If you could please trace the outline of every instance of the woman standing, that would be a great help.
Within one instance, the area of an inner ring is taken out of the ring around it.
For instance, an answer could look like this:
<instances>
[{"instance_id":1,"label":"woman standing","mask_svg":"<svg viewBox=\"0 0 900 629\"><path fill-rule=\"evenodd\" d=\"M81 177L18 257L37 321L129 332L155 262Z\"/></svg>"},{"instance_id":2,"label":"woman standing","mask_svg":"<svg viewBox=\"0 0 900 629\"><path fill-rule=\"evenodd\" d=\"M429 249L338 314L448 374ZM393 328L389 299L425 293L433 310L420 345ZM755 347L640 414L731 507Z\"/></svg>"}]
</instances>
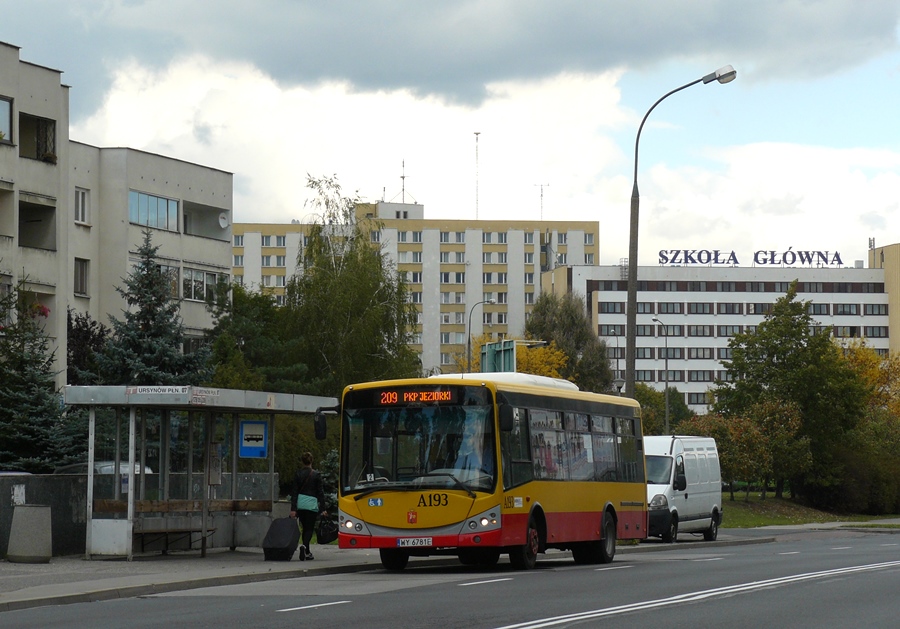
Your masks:
<instances>
[{"instance_id":1,"label":"woman standing","mask_svg":"<svg viewBox=\"0 0 900 629\"><path fill-rule=\"evenodd\" d=\"M294 508L290 513L291 517L298 517L302 532L302 544L299 550L299 560L313 560L314 558L310 550L310 544L318 515L327 516L327 511L324 510L325 500L321 475L312 468L313 458L311 452L305 452L301 457L301 468L295 476L292 494L292 504Z\"/></svg>"}]
</instances>

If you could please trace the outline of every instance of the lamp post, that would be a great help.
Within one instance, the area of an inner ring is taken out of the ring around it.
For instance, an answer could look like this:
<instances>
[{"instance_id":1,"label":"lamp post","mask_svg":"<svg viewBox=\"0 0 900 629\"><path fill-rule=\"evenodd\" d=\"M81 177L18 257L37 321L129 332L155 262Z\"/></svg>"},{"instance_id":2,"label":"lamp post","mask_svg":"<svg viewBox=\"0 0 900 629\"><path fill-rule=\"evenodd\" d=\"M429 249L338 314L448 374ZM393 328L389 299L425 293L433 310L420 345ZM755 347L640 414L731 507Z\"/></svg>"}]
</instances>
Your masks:
<instances>
[{"instance_id":1,"label":"lamp post","mask_svg":"<svg viewBox=\"0 0 900 629\"><path fill-rule=\"evenodd\" d=\"M668 331L667 326L660 321L658 317L653 317L652 320L663 328L665 335L665 361L664 365L665 373L665 390L664 394L665 398L665 415L664 434L669 435L669 419L670 415L669 398L669 377L668 360L669 356L668 347Z\"/></svg>"},{"instance_id":2,"label":"lamp post","mask_svg":"<svg viewBox=\"0 0 900 629\"><path fill-rule=\"evenodd\" d=\"M467 360L466 373L471 373L471 319L474 309L479 305L487 303L488 304L493 304L496 302L492 299L479 301L473 304L469 312L467 328Z\"/></svg>"},{"instance_id":3,"label":"lamp post","mask_svg":"<svg viewBox=\"0 0 900 629\"><path fill-rule=\"evenodd\" d=\"M668 92L656 101L646 113L640 124L635 141L634 176L631 203L627 290L626 349L626 371L625 378L627 395L634 396L635 371L635 361L637 284L638 250L639 196L637 177L638 171L638 156L639 142L642 129L651 112L668 96L699 83L707 84L716 81L723 84L730 82L736 77L736 72L731 65L726 65L716 71Z\"/></svg>"},{"instance_id":4,"label":"lamp post","mask_svg":"<svg viewBox=\"0 0 900 629\"><path fill-rule=\"evenodd\" d=\"M618 339L620 335L618 333L614 335L616 342L616 369L613 381L613 383L617 390L618 395L621 396L621 392L625 382L621 377L620 372L619 353L619 343Z\"/></svg>"}]
</instances>

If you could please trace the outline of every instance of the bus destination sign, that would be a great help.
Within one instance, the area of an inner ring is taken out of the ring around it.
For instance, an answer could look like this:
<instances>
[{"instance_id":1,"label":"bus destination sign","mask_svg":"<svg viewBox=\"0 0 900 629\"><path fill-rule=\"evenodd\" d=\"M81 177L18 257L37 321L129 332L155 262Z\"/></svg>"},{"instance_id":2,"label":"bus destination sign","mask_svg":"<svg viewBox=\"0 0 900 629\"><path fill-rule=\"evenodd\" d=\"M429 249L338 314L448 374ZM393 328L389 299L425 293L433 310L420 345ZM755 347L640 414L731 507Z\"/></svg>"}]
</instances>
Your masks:
<instances>
[{"instance_id":1,"label":"bus destination sign","mask_svg":"<svg viewBox=\"0 0 900 629\"><path fill-rule=\"evenodd\" d=\"M456 403L457 395L457 390L455 386L450 388L406 389L402 388L392 389L383 389L378 392L377 399L379 405L397 405L423 403Z\"/></svg>"}]
</instances>

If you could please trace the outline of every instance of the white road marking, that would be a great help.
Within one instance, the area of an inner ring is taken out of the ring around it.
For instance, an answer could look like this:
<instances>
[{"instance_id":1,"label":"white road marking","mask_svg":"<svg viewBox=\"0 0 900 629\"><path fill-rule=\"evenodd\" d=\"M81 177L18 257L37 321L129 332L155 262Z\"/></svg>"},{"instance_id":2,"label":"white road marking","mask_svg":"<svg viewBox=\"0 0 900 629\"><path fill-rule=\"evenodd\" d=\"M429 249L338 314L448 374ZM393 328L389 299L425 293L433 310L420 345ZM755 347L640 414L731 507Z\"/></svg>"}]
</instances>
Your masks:
<instances>
[{"instance_id":1,"label":"white road marking","mask_svg":"<svg viewBox=\"0 0 900 629\"><path fill-rule=\"evenodd\" d=\"M615 566L595 569L595 571L606 571L631 568L634 566L628 565L621 565L619 566Z\"/></svg>"},{"instance_id":2,"label":"white road marking","mask_svg":"<svg viewBox=\"0 0 900 629\"><path fill-rule=\"evenodd\" d=\"M476 582L463 583L457 585L461 587L465 587L475 585L480 585L513 580L512 578L500 578L496 579L482 581Z\"/></svg>"},{"instance_id":3,"label":"white road marking","mask_svg":"<svg viewBox=\"0 0 900 629\"><path fill-rule=\"evenodd\" d=\"M276 610L276 612L290 612L302 610L306 610L315 608L331 606L336 605L349 603L352 601L335 601L337 602L326 603L290 608Z\"/></svg>"}]
</instances>

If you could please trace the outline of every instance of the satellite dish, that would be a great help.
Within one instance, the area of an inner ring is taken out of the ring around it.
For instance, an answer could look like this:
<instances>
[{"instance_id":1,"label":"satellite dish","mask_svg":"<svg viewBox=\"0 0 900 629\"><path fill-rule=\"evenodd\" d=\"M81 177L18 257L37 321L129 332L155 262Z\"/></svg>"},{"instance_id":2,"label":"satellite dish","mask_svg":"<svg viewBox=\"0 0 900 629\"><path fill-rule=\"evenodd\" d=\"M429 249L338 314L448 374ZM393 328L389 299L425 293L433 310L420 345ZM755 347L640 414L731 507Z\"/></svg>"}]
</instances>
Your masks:
<instances>
[{"instance_id":1,"label":"satellite dish","mask_svg":"<svg viewBox=\"0 0 900 629\"><path fill-rule=\"evenodd\" d=\"M227 214L223 212L219 215L218 220L220 227L224 229L228 226L228 218Z\"/></svg>"}]
</instances>

